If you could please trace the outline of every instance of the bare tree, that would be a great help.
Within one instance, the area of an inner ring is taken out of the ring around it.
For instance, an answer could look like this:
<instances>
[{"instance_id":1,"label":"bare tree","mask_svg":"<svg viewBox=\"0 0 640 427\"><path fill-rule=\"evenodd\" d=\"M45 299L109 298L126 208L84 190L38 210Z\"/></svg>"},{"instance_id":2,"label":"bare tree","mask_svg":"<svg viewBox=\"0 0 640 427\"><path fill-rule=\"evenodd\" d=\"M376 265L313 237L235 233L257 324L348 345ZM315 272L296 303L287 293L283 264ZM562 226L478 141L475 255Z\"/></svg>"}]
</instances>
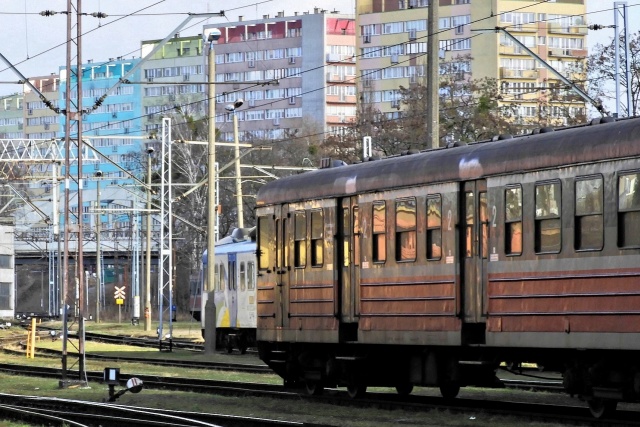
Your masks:
<instances>
[{"instance_id":1,"label":"bare tree","mask_svg":"<svg viewBox=\"0 0 640 427\"><path fill-rule=\"evenodd\" d=\"M640 31L630 35L629 46L630 69L631 81L627 81L627 76L624 71L626 64L625 58L621 54L619 62L620 69L616 70L615 63L615 46L613 38L608 45L597 44L592 51L587 60L588 87L590 95L594 98L600 98L604 100L615 101L615 90L611 89L615 87L616 73L620 73L619 75L623 93L626 93L627 88L631 86L631 108L624 103L622 110L623 114L628 115L634 115L638 113L640 106ZM620 44L624 46L624 37L620 37Z\"/></svg>"}]
</instances>

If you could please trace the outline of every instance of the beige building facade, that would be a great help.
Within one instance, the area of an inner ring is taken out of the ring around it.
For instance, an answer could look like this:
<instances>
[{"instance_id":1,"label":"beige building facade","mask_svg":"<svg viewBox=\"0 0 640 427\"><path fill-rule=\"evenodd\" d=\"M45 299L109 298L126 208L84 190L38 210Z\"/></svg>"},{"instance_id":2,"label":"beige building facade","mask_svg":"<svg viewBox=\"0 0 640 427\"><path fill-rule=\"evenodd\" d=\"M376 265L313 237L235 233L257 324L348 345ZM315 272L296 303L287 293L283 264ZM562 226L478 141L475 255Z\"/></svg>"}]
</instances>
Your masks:
<instances>
[{"instance_id":1,"label":"beige building facade","mask_svg":"<svg viewBox=\"0 0 640 427\"><path fill-rule=\"evenodd\" d=\"M584 0L558 0L550 2L519 0L438 0L438 13L440 74L454 73L475 79L488 77L497 79L500 86L502 103L512 103L517 112L516 120L523 123L535 122L542 116L548 117L557 125L565 124L565 114L584 114L585 101L562 87L560 79L501 31L495 31L496 27L502 27L540 58L570 80L584 79L583 60L587 54L586 43L587 27L585 21L586 6ZM357 6L357 45L360 56L357 69L361 80L359 88L370 93L369 98L388 118L397 118L403 114L399 88L425 81L428 38L428 0L359 0ZM537 102L541 98L545 101L543 106Z\"/></svg>"}]
</instances>

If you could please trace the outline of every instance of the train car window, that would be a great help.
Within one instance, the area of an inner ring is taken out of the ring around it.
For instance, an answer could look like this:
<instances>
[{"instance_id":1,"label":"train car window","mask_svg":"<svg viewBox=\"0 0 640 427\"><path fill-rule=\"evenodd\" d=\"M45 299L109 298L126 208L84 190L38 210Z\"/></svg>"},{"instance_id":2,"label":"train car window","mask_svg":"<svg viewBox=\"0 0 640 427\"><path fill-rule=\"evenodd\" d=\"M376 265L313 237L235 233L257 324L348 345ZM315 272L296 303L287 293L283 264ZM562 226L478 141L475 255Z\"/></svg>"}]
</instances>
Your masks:
<instances>
[{"instance_id":1,"label":"train car window","mask_svg":"<svg viewBox=\"0 0 640 427\"><path fill-rule=\"evenodd\" d=\"M255 270L255 266L254 262L250 261L247 264L247 290L251 290L255 289L255 279L256 275Z\"/></svg>"},{"instance_id":2,"label":"train car window","mask_svg":"<svg viewBox=\"0 0 640 427\"><path fill-rule=\"evenodd\" d=\"M575 187L575 235L574 244L576 250L599 250L603 248L604 240L603 199L603 177L591 177L589 178L576 178Z\"/></svg>"},{"instance_id":3,"label":"train car window","mask_svg":"<svg viewBox=\"0 0 640 427\"><path fill-rule=\"evenodd\" d=\"M351 229L350 216L350 211L349 207L343 207L342 212L343 217L342 222L343 220L342 228L343 232L342 241L343 239L342 258L342 263L343 267L349 267L350 263L350 241L351 237L349 233L350 233Z\"/></svg>"},{"instance_id":4,"label":"train car window","mask_svg":"<svg viewBox=\"0 0 640 427\"><path fill-rule=\"evenodd\" d=\"M354 248L354 265L359 267L360 263L360 239L359 216L359 210L357 206L353 206L353 220L352 225L353 229L354 243L353 242Z\"/></svg>"},{"instance_id":5,"label":"train car window","mask_svg":"<svg viewBox=\"0 0 640 427\"><path fill-rule=\"evenodd\" d=\"M236 290L237 288L237 270L236 272L237 267L237 263L235 262L229 262L228 289L231 290Z\"/></svg>"},{"instance_id":6,"label":"train car window","mask_svg":"<svg viewBox=\"0 0 640 427\"><path fill-rule=\"evenodd\" d=\"M442 204L441 195L429 195L427 198L427 229L426 236L427 240L426 251L427 260L437 260L441 259L442 249Z\"/></svg>"},{"instance_id":7,"label":"train car window","mask_svg":"<svg viewBox=\"0 0 640 427\"><path fill-rule=\"evenodd\" d=\"M417 224L416 213L416 198L396 200L395 220L396 232L396 261L415 261L416 257L416 240L417 236L416 228Z\"/></svg>"},{"instance_id":8,"label":"train car window","mask_svg":"<svg viewBox=\"0 0 640 427\"><path fill-rule=\"evenodd\" d=\"M377 201L373 203L373 237L372 241L373 245L373 262L386 262L386 216L385 201Z\"/></svg>"},{"instance_id":9,"label":"train car window","mask_svg":"<svg viewBox=\"0 0 640 427\"><path fill-rule=\"evenodd\" d=\"M505 188L505 253L512 256L522 254L523 241L522 228L522 188L519 186Z\"/></svg>"},{"instance_id":10,"label":"train car window","mask_svg":"<svg viewBox=\"0 0 640 427\"><path fill-rule=\"evenodd\" d=\"M246 268L245 263L243 260L241 263L240 261L239 272L240 290L245 292L246 288L247 277L246 274Z\"/></svg>"},{"instance_id":11,"label":"train car window","mask_svg":"<svg viewBox=\"0 0 640 427\"><path fill-rule=\"evenodd\" d=\"M258 268L261 270L268 270L272 265L272 252L270 248L270 244L275 235L271 218L264 216L258 218L258 231L259 229L258 238Z\"/></svg>"},{"instance_id":12,"label":"train car window","mask_svg":"<svg viewBox=\"0 0 640 427\"><path fill-rule=\"evenodd\" d=\"M294 219L294 228L295 226L294 235L294 267L300 268L306 266L306 239L307 235L306 230L306 212L295 212Z\"/></svg>"},{"instance_id":13,"label":"train car window","mask_svg":"<svg viewBox=\"0 0 640 427\"><path fill-rule=\"evenodd\" d=\"M535 253L559 253L561 248L561 189L559 182L536 184L535 189Z\"/></svg>"},{"instance_id":14,"label":"train car window","mask_svg":"<svg viewBox=\"0 0 640 427\"><path fill-rule=\"evenodd\" d=\"M488 250L489 228L489 222L487 210L487 192L479 192L479 218L481 230L481 257L485 260L488 256Z\"/></svg>"},{"instance_id":15,"label":"train car window","mask_svg":"<svg viewBox=\"0 0 640 427\"><path fill-rule=\"evenodd\" d=\"M618 243L619 247L640 247L640 173L627 174L620 175L618 181Z\"/></svg>"},{"instance_id":16,"label":"train car window","mask_svg":"<svg viewBox=\"0 0 640 427\"><path fill-rule=\"evenodd\" d=\"M225 289L227 282L227 274L226 269L224 264L220 264L219 272L220 276L219 279L219 283L220 287L219 290L222 291Z\"/></svg>"},{"instance_id":17,"label":"train car window","mask_svg":"<svg viewBox=\"0 0 640 427\"><path fill-rule=\"evenodd\" d=\"M323 241L324 231L324 222L322 210L316 210L311 212L311 263L312 267L318 267L323 265L324 239Z\"/></svg>"},{"instance_id":18,"label":"train car window","mask_svg":"<svg viewBox=\"0 0 640 427\"><path fill-rule=\"evenodd\" d=\"M275 265L276 269L280 269L282 262L282 254L283 248L287 246L283 241L281 227L280 229L281 221L284 225L284 221L278 218L275 221L275 231L276 229L275 238Z\"/></svg>"},{"instance_id":19,"label":"train car window","mask_svg":"<svg viewBox=\"0 0 640 427\"><path fill-rule=\"evenodd\" d=\"M474 232L475 214L475 210L474 193L468 191L465 195L465 209L466 214L465 233L465 256L469 258L474 256Z\"/></svg>"}]
</instances>

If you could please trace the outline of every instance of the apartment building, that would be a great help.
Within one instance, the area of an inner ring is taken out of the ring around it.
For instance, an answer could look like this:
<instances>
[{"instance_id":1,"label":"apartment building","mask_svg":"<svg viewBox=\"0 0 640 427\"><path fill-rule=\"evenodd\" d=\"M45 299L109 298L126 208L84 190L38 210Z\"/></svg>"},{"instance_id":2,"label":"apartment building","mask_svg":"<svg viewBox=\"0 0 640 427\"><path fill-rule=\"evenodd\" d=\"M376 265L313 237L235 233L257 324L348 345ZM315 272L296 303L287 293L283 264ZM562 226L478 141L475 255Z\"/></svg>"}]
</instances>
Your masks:
<instances>
[{"instance_id":1,"label":"apartment building","mask_svg":"<svg viewBox=\"0 0 640 427\"><path fill-rule=\"evenodd\" d=\"M221 30L221 36L214 48L216 65L215 89L216 95L216 126L219 130L222 140L233 141L233 115L224 108L242 98L245 104L236 111L239 122L239 140L244 141L287 138L296 134L302 126L313 125L326 132L336 132L355 117L356 105L355 21L352 16L316 9L312 12L287 16L282 11L275 17L264 16L261 20L244 21L241 17L235 22L205 26L205 31L211 27Z\"/></svg>"},{"instance_id":2,"label":"apartment building","mask_svg":"<svg viewBox=\"0 0 640 427\"><path fill-rule=\"evenodd\" d=\"M184 37L177 34L156 51L142 66L142 124L143 130L147 135L160 134L162 119L166 113L175 111L177 105L184 114L197 118L206 116L206 84L205 59L203 55L203 39L201 35ZM150 40L141 42L141 56L146 57L162 40ZM174 138L179 136L180 130L180 123L171 123L178 126L172 134Z\"/></svg>"},{"instance_id":3,"label":"apartment building","mask_svg":"<svg viewBox=\"0 0 640 427\"><path fill-rule=\"evenodd\" d=\"M567 111L573 114L584 113L584 100L565 90L558 77L544 67L503 32L493 31L497 27L503 27L533 52L566 77L579 80L584 78L583 59L586 55L586 26L584 18L586 7L584 0L556 0L552 2L517 0L438 0L440 74L455 73L466 78L494 78L499 81L503 103L517 103L517 120L523 123L536 122L540 116L555 117L554 124L562 124ZM358 0L357 5L357 45L360 56L358 64L359 86L363 91L369 92L368 99L389 118L397 118L403 115L399 87L423 82L426 69L428 32L428 8L430 0ZM540 97L546 101L543 107L538 102Z\"/></svg>"},{"instance_id":4,"label":"apartment building","mask_svg":"<svg viewBox=\"0 0 640 427\"><path fill-rule=\"evenodd\" d=\"M142 128L141 85L140 69L136 69L129 75L141 59L111 58L107 61L98 63L91 60L82 65L82 106L83 112L82 131L83 139L89 142L97 151L89 151L85 157L82 171L83 189L82 224L89 228L95 226L96 219L93 210L98 197L97 187L100 186L100 205L105 211L100 217L106 238L115 242L121 237L126 245L130 234L132 217L130 212L118 213L118 209L130 211L134 206L135 192L131 187L134 182L131 176L142 177L146 172L146 163L140 160L140 155L143 151L147 135ZM60 108L64 109L67 99L78 99L77 86L73 80L71 87L71 93L67 94L65 84L67 73L65 68L61 66L59 98ZM64 138L65 115L61 115L59 138ZM72 204L76 197L71 197L70 211L79 214L80 207ZM70 176L78 176L76 163L70 166ZM72 182L70 189L73 194L78 190ZM117 84L125 75L128 83ZM75 135L75 130L72 130L72 139ZM76 222L74 214L71 221Z\"/></svg>"},{"instance_id":5,"label":"apartment building","mask_svg":"<svg viewBox=\"0 0 640 427\"><path fill-rule=\"evenodd\" d=\"M24 137L24 115L23 110L24 94L20 93L9 95L0 98L0 138L5 139L16 139Z\"/></svg>"}]
</instances>

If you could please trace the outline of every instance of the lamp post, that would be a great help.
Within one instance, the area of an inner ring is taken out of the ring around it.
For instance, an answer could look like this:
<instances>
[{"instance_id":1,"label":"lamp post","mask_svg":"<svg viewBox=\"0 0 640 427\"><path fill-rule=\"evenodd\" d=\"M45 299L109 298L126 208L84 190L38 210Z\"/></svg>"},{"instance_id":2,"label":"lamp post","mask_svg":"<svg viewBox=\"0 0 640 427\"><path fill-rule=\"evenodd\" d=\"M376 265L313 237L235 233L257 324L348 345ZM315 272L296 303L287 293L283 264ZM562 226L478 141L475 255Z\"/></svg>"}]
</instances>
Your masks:
<instances>
[{"instance_id":1,"label":"lamp post","mask_svg":"<svg viewBox=\"0 0 640 427\"><path fill-rule=\"evenodd\" d=\"M232 112L233 118L234 145L235 151L235 182L236 194L237 216L237 222L238 228L244 228L243 213L242 190L241 179L240 151L238 129L238 123L236 111L243 103L243 99L237 99L233 105L229 105L225 107L226 110Z\"/></svg>"},{"instance_id":2,"label":"lamp post","mask_svg":"<svg viewBox=\"0 0 640 427\"><path fill-rule=\"evenodd\" d=\"M102 284L101 246L101 208L100 185L100 180L103 174L101 170L95 171L96 183L96 307L95 322L99 324L100 300L100 296Z\"/></svg>"},{"instance_id":3,"label":"lamp post","mask_svg":"<svg viewBox=\"0 0 640 427\"><path fill-rule=\"evenodd\" d=\"M203 289L202 300L204 304L203 311L205 318L205 354L214 354L216 346L216 310L214 298L215 262L216 214L215 195L216 182L215 159L215 103L216 99L215 84L215 60L214 45L221 35L220 30L214 28L206 35L205 42L209 42L208 63L208 182L207 245L208 266L207 271L207 297L205 302L204 294L205 290Z\"/></svg>"}]
</instances>

